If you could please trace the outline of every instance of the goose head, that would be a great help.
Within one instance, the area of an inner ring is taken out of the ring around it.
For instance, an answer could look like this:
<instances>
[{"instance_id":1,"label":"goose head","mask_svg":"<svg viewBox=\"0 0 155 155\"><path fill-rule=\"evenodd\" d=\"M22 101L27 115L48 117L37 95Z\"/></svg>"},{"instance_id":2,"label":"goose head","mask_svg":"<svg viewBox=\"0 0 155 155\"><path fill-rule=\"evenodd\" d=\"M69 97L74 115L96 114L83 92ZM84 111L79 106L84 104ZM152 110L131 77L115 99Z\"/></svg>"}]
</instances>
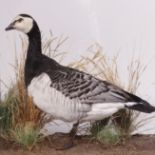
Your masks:
<instances>
[{"instance_id":1,"label":"goose head","mask_svg":"<svg viewBox=\"0 0 155 155\"><path fill-rule=\"evenodd\" d=\"M14 19L8 26L5 30L7 31L10 30L18 30L26 34L30 33L36 23L35 21L30 15L26 14L21 14L16 17Z\"/></svg>"}]
</instances>

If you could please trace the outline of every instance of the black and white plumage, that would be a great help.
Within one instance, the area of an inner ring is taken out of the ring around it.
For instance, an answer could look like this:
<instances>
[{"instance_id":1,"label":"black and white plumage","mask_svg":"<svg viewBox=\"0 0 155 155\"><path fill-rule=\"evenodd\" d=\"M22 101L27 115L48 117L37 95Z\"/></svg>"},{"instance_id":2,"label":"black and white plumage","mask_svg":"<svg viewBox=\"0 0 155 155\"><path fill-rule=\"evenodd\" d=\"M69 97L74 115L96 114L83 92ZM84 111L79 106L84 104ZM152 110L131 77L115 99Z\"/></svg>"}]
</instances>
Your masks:
<instances>
[{"instance_id":1,"label":"black and white plumage","mask_svg":"<svg viewBox=\"0 0 155 155\"><path fill-rule=\"evenodd\" d=\"M28 36L29 44L28 48L26 61L25 66L25 84L27 89L30 96L32 96L35 103L40 109L58 119L62 119L62 120L75 123L79 122L95 120L99 120L110 116L116 112L120 109L127 108L137 110L143 112L150 113L155 111L155 107L151 106L148 102L132 94L127 92L116 86L106 81L99 80L91 75L77 70L72 68L66 67L61 65L54 60L42 54L41 47L41 36L39 28L35 20L30 16L25 14L21 14L15 18L15 19L5 30L15 29L24 32Z\"/></svg>"}]
</instances>

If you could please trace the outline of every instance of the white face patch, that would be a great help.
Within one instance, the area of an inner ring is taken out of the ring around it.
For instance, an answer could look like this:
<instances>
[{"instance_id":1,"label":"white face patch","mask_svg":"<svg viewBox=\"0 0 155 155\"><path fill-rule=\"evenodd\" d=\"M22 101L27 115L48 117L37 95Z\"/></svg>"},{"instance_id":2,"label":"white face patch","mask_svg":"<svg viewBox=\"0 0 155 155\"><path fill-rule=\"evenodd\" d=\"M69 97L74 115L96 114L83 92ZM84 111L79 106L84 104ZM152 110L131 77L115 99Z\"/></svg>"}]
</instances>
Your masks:
<instances>
[{"instance_id":1,"label":"white face patch","mask_svg":"<svg viewBox=\"0 0 155 155\"><path fill-rule=\"evenodd\" d=\"M33 26L33 19L29 17L26 17L18 16L13 20L14 24L14 26L13 24L14 29L21 31L25 33L26 33L30 32Z\"/></svg>"}]
</instances>

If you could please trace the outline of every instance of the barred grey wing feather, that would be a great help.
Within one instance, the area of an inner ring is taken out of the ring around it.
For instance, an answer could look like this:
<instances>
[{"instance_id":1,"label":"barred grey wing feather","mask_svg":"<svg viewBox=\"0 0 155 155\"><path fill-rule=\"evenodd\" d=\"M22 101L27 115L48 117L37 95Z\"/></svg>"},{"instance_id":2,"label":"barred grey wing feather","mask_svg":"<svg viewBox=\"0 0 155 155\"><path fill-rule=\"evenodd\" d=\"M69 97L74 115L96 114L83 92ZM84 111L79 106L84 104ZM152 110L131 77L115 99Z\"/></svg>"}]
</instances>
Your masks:
<instances>
[{"instance_id":1,"label":"barred grey wing feather","mask_svg":"<svg viewBox=\"0 0 155 155\"><path fill-rule=\"evenodd\" d=\"M109 83L105 81L102 81L88 74L75 70L72 69L68 71L70 72L64 71L57 71L56 75L59 77L56 85L53 84L54 87L60 91L66 96L67 96L72 99L79 99L81 103L93 104L95 103L122 102L126 102L130 97L126 92L116 86Z\"/></svg>"}]
</instances>

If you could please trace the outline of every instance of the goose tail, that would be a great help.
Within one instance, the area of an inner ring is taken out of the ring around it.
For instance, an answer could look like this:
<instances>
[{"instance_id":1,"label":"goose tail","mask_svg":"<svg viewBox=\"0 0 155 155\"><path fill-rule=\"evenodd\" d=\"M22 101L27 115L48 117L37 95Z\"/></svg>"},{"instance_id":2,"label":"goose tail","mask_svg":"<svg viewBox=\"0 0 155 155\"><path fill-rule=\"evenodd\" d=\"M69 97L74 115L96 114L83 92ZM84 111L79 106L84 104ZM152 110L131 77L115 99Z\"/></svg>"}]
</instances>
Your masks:
<instances>
[{"instance_id":1,"label":"goose tail","mask_svg":"<svg viewBox=\"0 0 155 155\"><path fill-rule=\"evenodd\" d=\"M146 101L135 95L131 94L130 93L130 98L131 96L132 100L131 102L127 102L126 105L127 108L135 110L146 113L150 113L155 112L155 107Z\"/></svg>"}]
</instances>

